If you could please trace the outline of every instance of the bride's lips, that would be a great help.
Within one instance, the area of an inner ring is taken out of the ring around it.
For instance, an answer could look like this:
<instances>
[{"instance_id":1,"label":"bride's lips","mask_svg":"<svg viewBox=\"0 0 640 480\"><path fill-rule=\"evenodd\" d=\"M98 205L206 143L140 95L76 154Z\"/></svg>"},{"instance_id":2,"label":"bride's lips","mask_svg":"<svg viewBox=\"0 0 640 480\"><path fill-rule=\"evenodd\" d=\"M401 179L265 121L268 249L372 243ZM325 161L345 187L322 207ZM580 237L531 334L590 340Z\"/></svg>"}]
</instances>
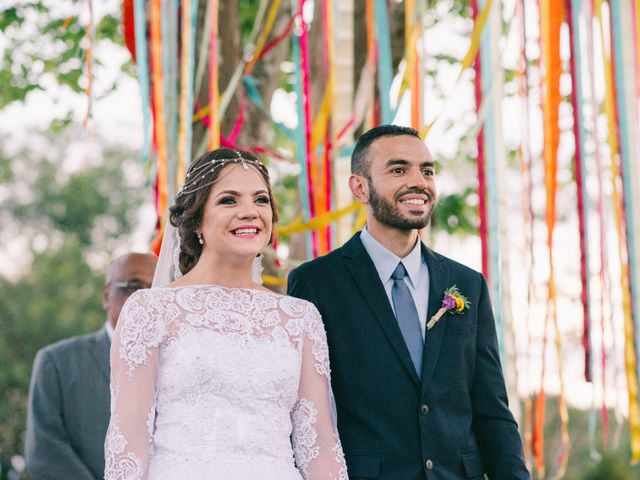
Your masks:
<instances>
[{"instance_id":1,"label":"bride's lips","mask_svg":"<svg viewBox=\"0 0 640 480\"><path fill-rule=\"evenodd\" d=\"M235 228L230 231L235 236L239 238L250 239L255 238L261 233L262 229L254 225L243 225Z\"/></svg>"}]
</instances>

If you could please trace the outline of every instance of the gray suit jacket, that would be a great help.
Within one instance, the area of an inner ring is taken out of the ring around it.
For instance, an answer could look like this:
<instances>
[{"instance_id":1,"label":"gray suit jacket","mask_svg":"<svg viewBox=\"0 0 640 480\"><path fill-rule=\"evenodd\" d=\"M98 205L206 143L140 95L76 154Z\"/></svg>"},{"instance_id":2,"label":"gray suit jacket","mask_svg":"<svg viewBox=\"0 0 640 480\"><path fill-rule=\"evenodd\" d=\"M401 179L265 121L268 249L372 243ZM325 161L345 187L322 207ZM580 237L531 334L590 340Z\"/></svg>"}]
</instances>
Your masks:
<instances>
[{"instance_id":1,"label":"gray suit jacket","mask_svg":"<svg viewBox=\"0 0 640 480\"><path fill-rule=\"evenodd\" d=\"M95 333L71 338L46 347L39 351L35 359L31 382L27 423L26 453L27 467L33 480L45 479L50 480L85 480L102 479L104 470L104 442L110 416L109 367L110 340L105 327Z\"/></svg>"}]
</instances>

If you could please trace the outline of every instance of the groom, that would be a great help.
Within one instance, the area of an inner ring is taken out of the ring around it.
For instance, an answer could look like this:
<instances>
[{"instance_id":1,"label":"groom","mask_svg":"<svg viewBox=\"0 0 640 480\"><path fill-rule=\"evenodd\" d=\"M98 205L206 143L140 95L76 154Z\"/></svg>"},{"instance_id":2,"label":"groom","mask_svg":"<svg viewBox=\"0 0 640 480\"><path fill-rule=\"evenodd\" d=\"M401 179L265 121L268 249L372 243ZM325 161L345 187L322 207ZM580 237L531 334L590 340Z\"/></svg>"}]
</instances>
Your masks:
<instances>
[{"instance_id":1,"label":"groom","mask_svg":"<svg viewBox=\"0 0 640 480\"><path fill-rule=\"evenodd\" d=\"M435 170L431 154L414 129L384 124L362 134L353 151L349 184L352 193L366 208L367 226L341 247L290 272L289 294L314 302L322 316L328 336L334 395L336 399L339 431L351 478L396 480L484 478L485 473L492 479L529 479L517 426L507 404L507 396L499 359L495 327L486 283L482 275L427 248L418 237L418 230L428 225L436 199ZM425 325L441 307L446 290L455 285L466 302L458 303L461 313L448 310L429 329Z\"/></svg>"}]
</instances>

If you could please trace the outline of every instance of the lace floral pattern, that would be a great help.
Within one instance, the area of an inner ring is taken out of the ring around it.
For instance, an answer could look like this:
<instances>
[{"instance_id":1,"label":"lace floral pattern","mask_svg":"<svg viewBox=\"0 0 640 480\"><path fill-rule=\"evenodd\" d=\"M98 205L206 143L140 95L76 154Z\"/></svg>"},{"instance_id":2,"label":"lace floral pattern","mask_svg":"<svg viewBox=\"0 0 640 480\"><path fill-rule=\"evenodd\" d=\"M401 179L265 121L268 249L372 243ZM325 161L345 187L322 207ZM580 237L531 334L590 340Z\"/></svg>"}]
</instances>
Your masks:
<instances>
[{"instance_id":1,"label":"lace floral pattern","mask_svg":"<svg viewBox=\"0 0 640 480\"><path fill-rule=\"evenodd\" d=\"M125 437L120 431L118 424L118 419L116 414L112 419L109 431L106 437L105 446L106 455L105 460L105 480L125 479L129 479L133 480L142 478L143 472L142 463L133 452L127 452L126 449L128 443Z\"/></svg>"},{"instance_id":2,"label":"lace floral pattern","mask_svg":"<svg viewBox=\"0 0 640 480\"><path fill-rule=\"evenodd\" d=\"M293 412L292 417L294 428L292 436L295 455L297 465L306 478L308 474L309 467L313 459L319 457L319 447L317 444L317 433L315 427L318 413L313 403L305 399L300 399L296 405Z\"/></svg>"},{"instance_id":3,"label":"lace floral pattern","mask_svg":"<svg viewBox=\"0 0 640 480\"><path fill-rule=\"evenodd\" d=\"M194 286L178 288L156 288L135 292L125 304L112 344L112 417L105 447L107 460L106 479L163 478L197 478L226 479L260 478L265 480L346 479L346 467L333 415L328 349L323 325L315 306L305 301L260 290L232 289L214 286Z\"/></svg>"}]
</instances>

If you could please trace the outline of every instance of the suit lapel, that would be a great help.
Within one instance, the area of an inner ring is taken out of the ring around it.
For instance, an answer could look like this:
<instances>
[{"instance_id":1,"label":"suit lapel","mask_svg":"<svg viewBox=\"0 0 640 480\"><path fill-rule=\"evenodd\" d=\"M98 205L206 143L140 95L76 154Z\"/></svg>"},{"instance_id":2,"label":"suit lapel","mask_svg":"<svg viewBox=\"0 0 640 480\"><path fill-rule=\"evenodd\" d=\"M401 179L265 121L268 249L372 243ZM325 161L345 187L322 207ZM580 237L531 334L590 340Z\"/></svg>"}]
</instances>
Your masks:
<instances>
[{"instance_id":1,"label":"suit lapel","mask_svg":"<svg viewBox=\"0 0 640 480\"><path fill-rule=\"evenodd\" d=\"M94 343L93 348L90 349L91 354L98 365L99 369L106 380L108 384L110 380L110 348L111 342L105 327L104 329L99 330L92 339Z\"/></svg>"},{"instance_id":2,"label":"suit lapel","mask_svg":"<svg viewBox=\"0 0 640 480\"><path fill-rule=\"evenodd\" d=\"M360 292L366 301L398 357L410 375L416 385L419 386L419 380L403 337L390 304L385 290L374 265L357 234L343 247L342 252L345 259L345 264Z\"/></svg>"},{"instance_id":3,"label":"suit lapel","mask_svg":"<svg viewBox=\"0 0 640 480\"><path fill-rule=\"evenodd\" d=\"M429 272L429 302L426 322L437 312L440 307L444 292L448 287L449 275L449 271L446 265L431 252L428 248L422 245L422 254L426 259ZM444 321L438 321L432 329L426 331L425 338L425 344L423 356L422 373L421 377L422 381L422 391L426 392L435 369L440 352L446 325Z\"/></svg>"}]
</instances>

